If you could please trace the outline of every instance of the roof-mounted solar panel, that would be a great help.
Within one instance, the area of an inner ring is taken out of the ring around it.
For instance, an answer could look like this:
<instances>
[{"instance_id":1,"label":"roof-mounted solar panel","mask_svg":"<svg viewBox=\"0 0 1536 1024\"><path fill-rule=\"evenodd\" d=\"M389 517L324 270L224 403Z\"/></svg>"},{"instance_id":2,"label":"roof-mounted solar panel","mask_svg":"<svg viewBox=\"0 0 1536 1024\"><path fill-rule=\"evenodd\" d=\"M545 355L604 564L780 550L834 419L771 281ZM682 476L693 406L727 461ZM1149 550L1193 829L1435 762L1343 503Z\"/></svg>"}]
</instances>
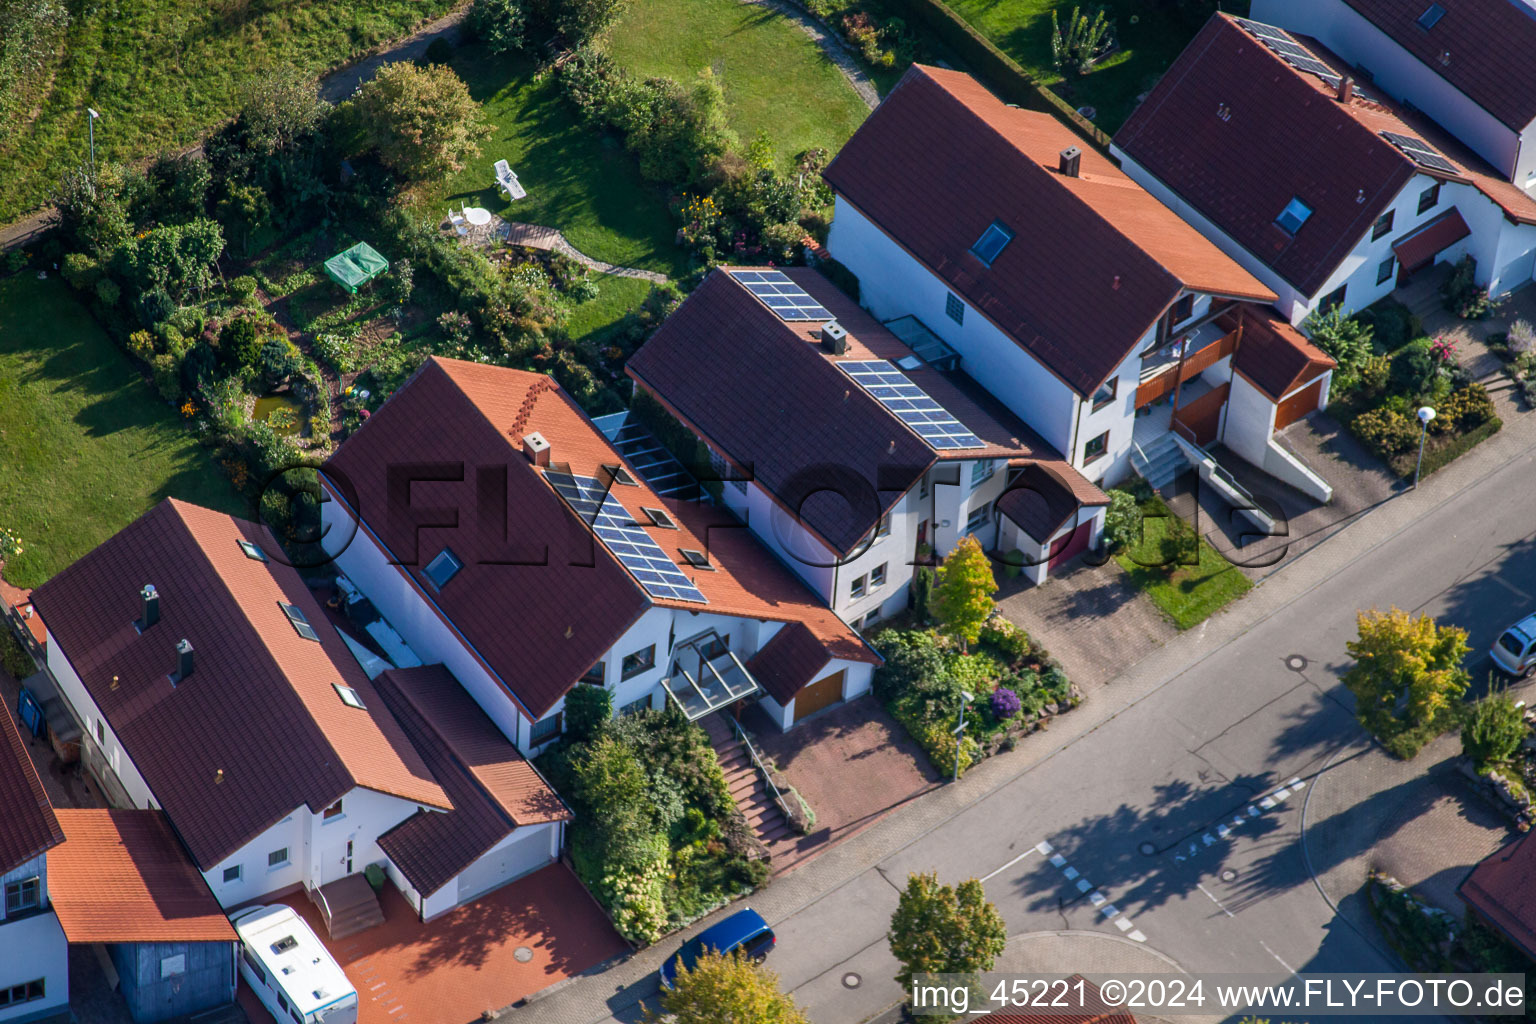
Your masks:
<instances>
[{"instance_id":1,"label":"roof-mounted solar panel","mask_svg":"<svg viewBox=\"0 0 1536 1024\"><path fill-rule=\"evenodd\" d=\"M610 496L604 484L595 478L565 473L547 472L546 479L606 547L642 585L652 597L707 604L705 596L623 506Z\"/></svg>"},{"instance_id":2,"label":"roof-mounted solar panel","mask_svg":"<svg viewBox=\"0 0 1536 1024\"><path fill-rule=\"evenodd\" d=\"M764 304L784 321L825 321L833 319L832 314L785 274L776 270L764 271L736 271L731 275Z\"/></svg>"},{"instance_id":3,"label":"roof-mounted solar panel","mask_svg":"<svg viewBox=\"0 0 1536 1024\"><path fill-rule=\"evenodd\" d=\"M1381 136L1420 165L1449 173L1458 173L1458 168L1427 143L1417 137L1382 130Z\"/></svg>"},{"instance_id":4,"label":"roof-mounted solar panel","mask_svg":"<svg viewBox=\"0 0 1536 1024\"><path fill-rule=\"evenodd\" d=\"M919 436L934 450L953 450L986 447L985 443L891 363L882 360L840 362L836 365Z\"/></svg>"}]
</instances>

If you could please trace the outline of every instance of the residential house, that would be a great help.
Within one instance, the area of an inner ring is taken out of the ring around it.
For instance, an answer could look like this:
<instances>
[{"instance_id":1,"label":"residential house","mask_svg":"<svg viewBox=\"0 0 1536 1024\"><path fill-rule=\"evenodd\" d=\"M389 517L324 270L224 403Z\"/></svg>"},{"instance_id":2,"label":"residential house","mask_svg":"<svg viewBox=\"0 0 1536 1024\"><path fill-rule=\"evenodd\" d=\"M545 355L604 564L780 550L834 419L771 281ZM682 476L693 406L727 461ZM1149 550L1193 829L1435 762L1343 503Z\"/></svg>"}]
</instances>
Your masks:
<instances>
[{"instance_id":1,"label":"residential house","mask_svg":"<svg viewBox=\"0 0 1536 1024\"><path fill-rule=\"evenodd\" d=\"M68 943L50 900L47 853L64 841L64 834L10 713L0 710L0 826L0 956L0 1023L17 1024L67 1013L69 1001Z\"/></svg>"},{"instance_id":2,"label":"residential house","mask_svg":"<svg viewBox=\"0 0 1536 1024\"><path fill-rule=\"evenodd\" d=\"M1536 6L1525 0L1254 0L1250 9L1253 19L1314 38L1352 65L1356 78L1423 112L1487 161L1502 178L1527 190L1536 189Z\"/></svg>"},{"instance_id":3,"label":"residential house","mask_svg":"<svg viewBox=\"0 0 1536 1024\"><path fill-rule=\"evenodd\" d=\"M369 864L389 865L383 837L420 813L451 813L454 804L297 572L270 554L278 548L258 525L169 498L36 590L31 600L45 622L47 667L83 728L82 761L116 806L163 809L221 906L228 908L300 889L309 892L359 874ZM511 866L507 878L550 862L559 848L560 819L528 821L520 850L544 850Z\"/></svg>"},{"instance_id":4,"label":"residential house","mask_svg":"<svg viewBox=\"0 0 1536 1024\"><path fill-rule=\"evenodd\" d=\"M1497 296L1531 279L1536 255L1536 201L1426 119L1400 107L1378 88L1355 82L1352 68L1313 39L1252 21L1217 13L1204 27L1114 138L1112 149L1128 174L1164 201L1280 296L1276 305L1293 324L1317 309L1340 306L1348 313L1374 303L1421 269L1470 255L1477 261L1476 280Z\"/></svg>"},{"instance_id":5,"label":"residential house","mask_svg":"<svg viewBox=\"0 0 1536 1024\"><path fill-rule=\"evenodd\" d=\"M1222 436L1234 414L1245 415L1252 405L1228 402L1234 361L1257 344L1290 344L1281 334L1241 344L1240 311L1273 302L1275 291L1209 241L1057 119L1006 105L966 74L916 65L897 84L824 172L837 200L827 249L859 280L859 301L882 323L914 318L958 356L960 365L1089 481L1114 486L1135 470L1159 483L1190 460L1209 461L1173 439L1202 444ZM1315 390L1320 405L1326 401L1326 380Z\"/></svg>"},{"instance_id":6,"label":"residential house","mask_svg":"<svg viewBox=\"0 0 1536 1024\"><path fill-rule=\"evenodd\" d=\"M564 697L577 684L606 686L617 713L674 702L694 719L745 700L759 700L785 728L820 706L866 692L879 657L723 509L660 494L549 376L433 357L341 447L323 467L325 543L343 574L371 601L422 661L445 664L504 735L526 753L541 748L562 733Z\"/></svg>"},{"instance_id":7,"label":"residential house","mask_svg":"<svg viewBox=\"0 0 1536 1024\"><path fill-rule=\"evenodd\" d=\"M912 316L884 326L813 269L719 268L713 272L632 357L626 368L639 387L706 443L722 479L722 502L842 617L860 628L905 608L914 566L949 552L962 536L974 535L987 550L1023 551L1029 574L1036 579L1097 540L1107 498L1013 412L955 367L960 357Z\"/></svg>"},{"instance_id":8,"label":"residential house","mask_svg":"<svg viewBox=\"0 0 1536 1024\"><path fill-rule=\"evenodd\" d=\"M1528 841L1529 836L1520 836L1479 862L1461 883L1458 892L1476 917L1503 935L1529 958L1536 961L1536 894L1529 883L1536 870L1536 844Z\"/></svg>"}]
</instances>

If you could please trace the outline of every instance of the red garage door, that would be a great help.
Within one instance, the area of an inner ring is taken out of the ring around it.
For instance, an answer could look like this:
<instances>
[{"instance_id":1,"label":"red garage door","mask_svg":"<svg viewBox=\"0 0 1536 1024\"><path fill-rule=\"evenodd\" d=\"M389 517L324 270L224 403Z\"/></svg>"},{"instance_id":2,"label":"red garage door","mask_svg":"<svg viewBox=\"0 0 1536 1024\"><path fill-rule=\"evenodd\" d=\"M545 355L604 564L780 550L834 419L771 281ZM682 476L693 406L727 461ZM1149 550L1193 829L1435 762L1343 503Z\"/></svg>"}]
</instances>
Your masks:
<instances>
[{"instance_id":1,"label":"red garage door","mask_svg":"<svg viewBox=\"0 0 1536 1024\"><path fill-rule=\"evenodd\" d=\"M1310 385L1284 399L1277 407L1275 429L1278 430L1290 425L1318 408L1323 380L1319 378Z\"/></svg>"},{"instance_id":2,"label":"red garage door","mask_svg":"<svg viewBox=\"0 0 1536 1024\"><path fill-rule=\"evenodd\" d=\"M1081 524L1073 533L1061 536L1052 542L1048 564L1048 568L1053 570L1087 548L1091 533L1091 522Z\"/></svg>"}]
</instances>

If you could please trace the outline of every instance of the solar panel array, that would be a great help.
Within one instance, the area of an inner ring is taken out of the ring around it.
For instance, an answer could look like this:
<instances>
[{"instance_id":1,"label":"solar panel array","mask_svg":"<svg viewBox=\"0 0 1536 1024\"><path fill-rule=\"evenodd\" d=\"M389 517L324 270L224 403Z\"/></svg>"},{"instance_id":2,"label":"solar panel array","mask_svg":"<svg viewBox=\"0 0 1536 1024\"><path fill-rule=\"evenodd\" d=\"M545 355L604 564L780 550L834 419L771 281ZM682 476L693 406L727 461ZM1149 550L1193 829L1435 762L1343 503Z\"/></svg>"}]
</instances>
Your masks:
<instances>
[{"instance_id":1,"label":"solar panel array","mask_svg":"<svg viewBox=\"0 0 1536 1024\"><path fill-rule=\"evenodd\" d=\"M838 362L837 366L917 434L934 450L950 450L986 447L985 443L889 362L881 360Z\"/></svg>"},{"instance_id":2,"label":"solar panel array","mask_svg":"<svg viewBox=\"0 0 1536 1024\"><path fill-rule=\"evenodd\" d=\"M731 275L784 321L826 321L834 319L831 313L781 271L752 271L736 271Z\"/></svg>"},{"instance_id":3,"label":"solar panel array","mask_svg":"<svg viewBox=\"0 0 1536 1024\"><path fill-rule=\"evenodd\" d=\"M705 596L621 505L609 496L607 487L595 478L571 474L548 472L545 478L611 552L635 577L652 597L702 603L707 603Z\"/></svg>"},{"instance_id":4,"label":"solar panel array","mask_svg":"<svg viewBox=\"0 0 1536 1024\"><path fill-rule=\"evenodd\" d=\"M1405 153L1418 164L1449 173L1458 173L1457 167L1422 140L1416 137L1385 131L1381 131L1382 137Z\"/></svg>"},{"instance_id":5,"label":"solar panel array","mask_svg":"<svg viewBox=\"0 0 1536 1024\"><path fill-rule=\"evenodd\" d=\"M1288 32L1273 26L1245 19L1233 19L1250 34L1279 56L1294 68L1318 76L1331 88L1337 89L1341 79L1338 74L1328 65L1317 59L1312 53L1302 46Z\"/></svg>"}]
</instances>

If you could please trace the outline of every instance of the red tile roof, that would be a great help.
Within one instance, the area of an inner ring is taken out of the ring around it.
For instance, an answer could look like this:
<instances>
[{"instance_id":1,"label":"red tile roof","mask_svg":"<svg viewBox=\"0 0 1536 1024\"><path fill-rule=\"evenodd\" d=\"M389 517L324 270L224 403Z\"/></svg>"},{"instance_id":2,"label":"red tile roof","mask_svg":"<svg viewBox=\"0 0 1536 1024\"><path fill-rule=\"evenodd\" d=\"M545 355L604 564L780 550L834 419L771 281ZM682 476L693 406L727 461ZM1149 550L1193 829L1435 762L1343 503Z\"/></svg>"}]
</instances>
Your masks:
<instances>
[{"instance_id":1,"label":"red tile roof","mask_svg":"<svg viewBox=\"0 0 1536 1024\"><path fill-rule=\"evenodd\" d=\"M447 812L422 810L380 837L379 846L423 897L436 891L519 828L569 819L571 812L531 765L502 734L443 665L387 671L376 680L380 694L452 799L453 809Z\"/></svg>"},{"instance_id":2,"label":"red tile roof","mask_svg":"<svg viewBox=\"0 0 1536 1024\"><path fill-rule=\"evenodd\" d=\"M1416 173L1472 185L1496 203L1511 220L1536 220L1536 201L1493 174L1481 160L1426 122L1407 118L1372 88L1369 99L1341 103L1321 78L1296 70L1252 37L1228 16L1218 13L1208 22L1115 136L1115 145L1264 264L1307 295L1314 295ZM1379 135L1384 131L1421 137L1458 166L1453 174L1423 168ZM1291 199L1298 198L1314 211L1293 237L1274 223ZM1349 67L1312 39L1296 38L1342 75Z\"/></svg>"},{"instance_id":3,"label":"red tile roof","mask_svg":"<svg viewBox=\"0 0 1536 1024\"><path fill-rule=\"evenodd\" d=\"M1536 875L1536 843L1527 835L1513 841L1479 863L1461 884L1459 892L1465 902L1482 916L1500 928L1531 957L1536 958L1536 887L1531 884Z\"/></svg>"},{"instance_id":4,"label":"red tile roof","mask_svg":"<svg viewBox=\"0 0 1536 1024\"><path fill-rule=\"evenodd\" d=\"M780 629L746 664L748 670L770 696L782 706L788 703L804 687L814 681L829 662L828 652L812 633L800 623L791 623Z\"/></svg>"},{"instance_id":5,"label":"red tile roof","mask_svg":"<svg viewBox=\"0 0 1536 1024\"><path fill-rule=\"evenodd\" d=\"M1452 208L1394 242L1392 248L1400 265L1410 271L1414 270L1430 262L1434 256L1456 242L1470 235L1470 230L1458 209Z\"/></svg>"},{"instance_id":6,"label":"red tile roof","mask_svg":"<svg viewBox=\"0 0 1536 1024\"><path fill-rule=\"evenodd\" d=\"M48 890L55 911L70 943L181 942L236 941L236 934L208 886L175 837L163 811L148 810L60 809L57 813L67 840L48 856Z\"/></svg>"},{"instance_id":7,"label":"red tile roof","mask_svg":"<svg viewBox=\"0 0 1536 1024\"><path fill-rule=\"evenodd\" d=\"M700 603L652 598L554 491L521 452L522 437L537 430L550 444L551 463L579 475L605 478L605 467L624 464L609 442L569 397L544 375L434 357L330 459L325 468L355 494L364 520L401 562L420 562L405 568L535 719L548 711L651 605L702 610ZM681 528L646 527L646 533L681 566L705 597L710 612L805 622L828 644L852 657L873 657L854 634L733 519L722 523L723 512L658 497L631 466L636 486L615 485L607 496L640 523L650 522L643 507L668 510ZM426 521L459 521L456 527L420 527L388 508L389 472L405 452L416 465L432 462L464 467L461 479L414 484L415 508L462 509L456 516L426 516ZM450 546L465 566L439 593L420 570L443 546ZM493 502L487 523L478 494L483 480L494 480L506 503ZM691 569L679 553L683 547L710 553L715 571Z\"/></svg>"},{"instance_id":8,"label":"red tile roof","mask_svg":"<svg viewBox=\"0 0 1536 1024\"><path fill-rule=\"evenodd\" d=\"M448 806L447 797L375 695L373 688L294 568L248 558L236 542L243 539L276 551L269 537L254 523L168 498L39 588L32 598L47 619L52 640L72 666L202 869L208 870L302 804L317 813L357 785L432 806ZM161 620L141 633L133 624L140 614L139 588L152 582L160 592ZM194 674L172 685L176 643L185 637L194 647ZM281 608L282 602L299 607L322 640L318 643L299 636ZM337 696L336 685L351 686L362 698L366 711L349 707Z\"/></svg>"},{"instance_id":9,"label":"red tile roof","mask_svg":"<svg viewBox=\"0 0 1536 1024\"><path fill-rule=\"evenodd\" d=\"M1104 496L1016 415L962 372L944 373L925 365L902 372L986 443L986 447L936 452L836 366L840 360L899 360L913 356L912 350L815 270L788 267L785 272L830 312L848 332L846 354L830 357L817 342L818 323L781 321L733 277L748 268L722 268L708 278L629 361L628 372L734 464L752 469L752 479L775 497L783 508L795 510L808 483L822 481L831 465L856 486L876 491L857 507L826 492L805 502L800 511L803 524L840 556L857 548L888 510L939 460L989 458L1050 463L1085 503L1099 502ZM743 381L775 381L773 389L743 388Z\"/></svg>"},{"instance_id":10,"label":"red tile roof","mask_svg":"<svg viewBox=\"0 0 1536 1024\"><path fill-rule=\"evenodd\" d=\"M1520 0L1435 0L1447 12L1427 31L1416 23L1430 2L1415 3L1404 0L1344 0L1349 5L1434 72L1514 131L1522 131L1536 116L1536 12Z\"/></svg>"},{"instance_id":11,"label":"red tile roof","mask_svg":"<svg viewBox=\"0 0 1536 1024\"><path fill-rule=\"evenodd\" d=\"M1039 464L1033 464L1025 469L1009 486L997 503L998 510L1027 532L1035 540L1042 543L1050 538L1072 515L1081 504L1103 505L1108 503L1107 495L1094 502L1081 502L1059 475Z\"/></svg>"},{"instance_id":12,"label":"red tile roof","mask_svg":"<svg viewBox=\"0 0 1536 1024\"><path fill-rule=\"evenodd\" d=\"M1051 115L1007 106L964 73L914 65L848 142L824 173L834 190L1082 395L1092 394L1185 288L1271 302L1274 294ZM968 251L995 219L1017 235L988 268ZM1082 151L1079 178L1057 173L1059 152L1074 145Z\"/></svg>"},{"instance_id":13,"label":"red tile roof","mask_svg":"<svg viewBox=\"0 0 1536 1024\"><path fill-rule=\"evenodd\" d=\"M19 867L62 842L64 835L12 715L5 709L0 709L0 774L0 836L0 876Z\"/></svg>"},{"instance_id":14,"label":"red tile roof","mask_svg":"<svg viewBox=\"0 0 1536 1024\"><path fill-rule=\"evenodd\" d=\"M1319 349L1270 307L1244 306L1239 311L1244 332L1234 357L1235 369L1277 404L1282 398L1337 365L1333 359Z\"/></svg>"}]
</instances>

